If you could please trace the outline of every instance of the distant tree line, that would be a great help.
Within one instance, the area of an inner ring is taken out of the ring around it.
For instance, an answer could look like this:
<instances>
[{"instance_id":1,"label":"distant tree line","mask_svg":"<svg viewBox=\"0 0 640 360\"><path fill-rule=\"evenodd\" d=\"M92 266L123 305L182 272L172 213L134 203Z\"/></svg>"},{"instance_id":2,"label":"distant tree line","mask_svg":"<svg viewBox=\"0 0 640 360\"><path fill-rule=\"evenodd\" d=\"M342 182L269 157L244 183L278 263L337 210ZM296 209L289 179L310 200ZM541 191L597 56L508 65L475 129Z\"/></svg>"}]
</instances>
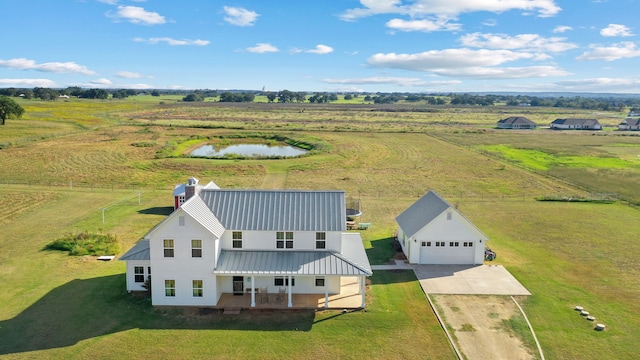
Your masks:
<instances>
[{"instance_id":1,"label":"distant tree line","mask_svg":"<svg viewBox=\"0 0 640 360\"><path fill-rule=\"evenodd\" d=\"M640 97L626 96L546 96L497 94L441 93L381 93L369 94L325 92L316 92L312 94L287 90L273 91L225 91L221 93L217 90L204 89L190 90L157 89L151 90L117 89L100 89L96 88L88 89L75 86L62 89L55 89L39 87L33 88L0 88L0 94L9 97L21 97L27 99L38 99L49 101L69 97L92 99L123 99L134 95L146 94L154 96L169 95L182 95L185 102L194 102L203 101L207 98L219 97L219 102L253 102L256 95L266 96L268 102L289 103L328 103L339 99L338 95L343 95L344 100L351 100L364 95L363 101L378 104L391 104L400 102L413 103L424 103L432 105L492 106L496 105L517 106L555 107L609 111L622 111L626 108L640 108Z\"/></svg>"}]
</instances>

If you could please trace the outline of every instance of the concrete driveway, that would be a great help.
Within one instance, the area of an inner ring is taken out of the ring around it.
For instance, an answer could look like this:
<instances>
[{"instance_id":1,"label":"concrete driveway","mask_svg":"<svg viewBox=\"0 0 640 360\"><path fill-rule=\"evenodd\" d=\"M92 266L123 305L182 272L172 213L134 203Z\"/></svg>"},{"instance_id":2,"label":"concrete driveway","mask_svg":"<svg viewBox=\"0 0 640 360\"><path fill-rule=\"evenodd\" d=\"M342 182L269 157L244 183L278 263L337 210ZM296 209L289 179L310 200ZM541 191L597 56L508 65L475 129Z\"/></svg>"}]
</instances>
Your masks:
<instances>
[{"instance_id":1,"label":"concrete driveway","mask_svg":"<svg viewBox=\"0 0 640 360\"><path fill-rule=\"evenodd\" d=\"M431 294L455 294L478 295L531 295L531 293L521 284L501 265L479 265L475 266L467 265L411 265L425 292Z\"/></svg>"}]
</instances>

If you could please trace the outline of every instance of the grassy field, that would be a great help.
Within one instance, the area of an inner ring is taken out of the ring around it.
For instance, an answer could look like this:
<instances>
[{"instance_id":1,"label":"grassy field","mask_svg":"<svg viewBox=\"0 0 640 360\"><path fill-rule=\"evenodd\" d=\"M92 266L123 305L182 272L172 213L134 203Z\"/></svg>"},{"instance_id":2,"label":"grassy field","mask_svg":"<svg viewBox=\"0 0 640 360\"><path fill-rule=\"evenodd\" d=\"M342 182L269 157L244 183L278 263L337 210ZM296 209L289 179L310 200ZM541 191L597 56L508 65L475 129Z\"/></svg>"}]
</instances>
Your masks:
<instances>
[{"instance_id":1,"label":"grassy field","mask_svg":"<svg viewBox=\"0 0 640 360\"><path fill-rule=\"evenodd\" d=\"M635 310L640 291L636 209L620 204L536 202L538 196L590 196L584 187L576 187L548 175L567 177L571 182L593 185L599 192L616 193L637 198L639 137L605 130L599 134L548 131L514 132L493 130L496 121L523 109L505 108L426 108L416 112L403 105L392 109L361 105L311 106L307 104L187 104L156 99L130 99L119 101L22 102L27 111L22 120L10 120L0 131L0 190L6 195L2 200L0 247L0 353L9 358L138 358L197 357L244 358L260 354L267 358L295 357L342 358L451 358L455 357L411 273L378 272L371 278L368 311L341 315L331 312L259 315L228 319L220 315L151 309L146 301L129 296L124 290L124 263L102 263L86 257L75 257L42 248L65 233L83 231L116 233L126 250L170 211L172 186L194 176L227 188L264 188L343 189L362 202L362 221L373 224L362 236L372 263L385 263L393 254L390 244L395 227L394 218L428 189L434 189L489 235L499 260L534 294L522 303L549 358L631 358L640 351L634 337L640 330ZM179 155L160 156L169 143L186 143L195 137L241 136L248 133L275 134L297 139L314 139L328 146L315 156L276 160L206 160ZM533 121L572 116L590 116L589 112L555 109L525 109ZM609 328L599 333L571 309L581 304ZM104 224L100 215L102 207L108 207ZM607 113L612 125L620 114Z\"/></svg>"}]
</instances>

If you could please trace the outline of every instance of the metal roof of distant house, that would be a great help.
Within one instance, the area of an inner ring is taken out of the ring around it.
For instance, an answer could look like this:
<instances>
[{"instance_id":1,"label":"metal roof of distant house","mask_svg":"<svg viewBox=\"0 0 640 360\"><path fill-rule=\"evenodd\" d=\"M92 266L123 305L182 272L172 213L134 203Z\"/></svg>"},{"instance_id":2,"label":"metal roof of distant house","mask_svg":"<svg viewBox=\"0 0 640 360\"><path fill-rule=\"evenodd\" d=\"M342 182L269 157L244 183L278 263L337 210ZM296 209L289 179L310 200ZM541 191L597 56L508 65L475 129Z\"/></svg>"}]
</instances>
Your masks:
<instances>
[{"instance_id":1,"label":"metal roof of distant house","mask_svg":"<svg viewBox=\"0 0 640 360\"><path fill-rule=\"evenodd\" d=\"M216 218L220 220L225 229L232 230L281 231L346 231L346 217L345 191L269 190L263 190L203 189L199 195Z\"/></svg>"},{"instance_id":2,"label":"metal roof of distant house","mask_svg":"<svg viewBox=\"0 0 640 360\"><path fill-rule=\"evenodd\" d=\"M553 121L552 124L567 125L578 125L587 126L600 125L597 119L574 118L570 118L560 119L560 118Z\"/></svg>"},{"instance_id":3,"label":"metal roof of distant house","mask_svg":"<svg viewBox=\"0 0 640 360\"><path fill-rule=\"evenodd\" d=\"M627 118L621 122L620 125L635 126L640 126L640 118Z\"/></svg>"},{"instance_id":4,"label":"metal roof of distant house","mask_svg":"<svg viewBox=\"0 0 640 360\"><path fill-rule=\"evenodd\" d=\"M119 260L150 260L150 251L149 240L144 239L137 242L131 249L121 256Z\"/></svg>"},{"instance_id":5,"label":"metal roof of distant house","mask_svg":"<svg viewBox=\"0 0 640 360\"><path fill-rule=\"evenodd\" d=\"M329 251L263 251L257 250L253 251L241 250L222 250L217 266L214 270L213 274L276 275L310 275L325 276L329 275L352 276L368 276L373 275L370 266L366 268L354 263L337 253Z\"/></svg>"},{"instance_id":6,"label":"metal roof of distant house","mask_svg":"<svg viewBox=\"0 0 640 360\"><path fill-rule=\"evenodd\" d=\"M449 203L444 200L437 194L433 191L430 191L415 202L408 208L396 217L396 221L408 237L415 235L420 230L451 206Z\"/></svg>"},{"instance_id":7,"label":"metal roof of distant house","mask_svg":"<svg viewBox=\"0 0 640 360\"><path fill-rule=\"evenodd\" d=\"M505 119L499 120L498 123L503 124L524 124L535 125L535 123L527 118L525 117L517 116L513 116Z\"/></svg>"}]
</instances>

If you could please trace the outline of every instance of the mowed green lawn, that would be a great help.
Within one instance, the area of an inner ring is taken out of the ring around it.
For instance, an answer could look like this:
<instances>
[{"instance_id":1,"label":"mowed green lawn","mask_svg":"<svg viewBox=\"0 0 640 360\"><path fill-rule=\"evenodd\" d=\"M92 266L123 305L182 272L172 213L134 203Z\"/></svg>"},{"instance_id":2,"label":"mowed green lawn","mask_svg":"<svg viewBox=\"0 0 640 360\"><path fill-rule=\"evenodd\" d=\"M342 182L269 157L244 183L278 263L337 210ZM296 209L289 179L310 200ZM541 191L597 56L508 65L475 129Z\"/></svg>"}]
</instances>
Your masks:
<instances>
[{"instance_id":1,"label":"mowed green lawn","mask_svg":"<svg viewBox=\"0 0 640 360\"><path fill-rule=\"evenodd\" d=\"M341 111L335 118L325 106L318 110L304 135L316 137L332 146L323 154L292 160L216 161L186 158L157 158L157 154L169 141L197 135L242 134L239 120L207 120L208 128L161 127L145 120L145 126L135 126L132 106L124 106L126 127L112 114L77 128L72 119L28 118L21 125L30 136L22 137L12 127L19 119L0 129L0 142L12 143L0 151L0 192L10 195L0 200L0 287L0 355L19 358L209 358L286 357L351 358L455 358L414 277L409 273L378 272L370 279L368 311L344 314L333 312L246 314L228 318L217 314L156 310L125 292L123 262L102 263L90 258L76 258L41 249L63 233L88 230L117 233L125 250L165 216L171 203L171 187L191 176L227 187L259 188L272 175L286 188L341 189L362 201L363 221L373 224L362 236L372 263L383 263L391 256L390 239L395 229L394 218L428 189L436 190L458 208L491 238L489 245L498 252L498 259L534 294L523 303L548 358L632 358L640 349L634 338L640 331L635 309L640 293L637 235L638 210L620 205L534 202L533 197L547 195L586 195L581 191L419 132L433 127L425 120L414 126L419 113L374 113L370 122L364 109L355 115ZM249 123L261 131L296 136L292 128L304 129L308 125L297 110L273 111L264 115L273 121L259 123L255 109ZM451 129L440 124L432 129L441 136L445 133L467 146L520 143L517 133L496 133L497 139L486 133L446 133ZM581 145L586 139L569 134L554 144L542 130L527 135L527 143L544 145L546 152L598 148ZM593 325L571 310L581 304L608 327L604 332L593 331ZM470 124L479 122L468 109L452 114L437 113ZM39 124L64 124L55 137L37 129ZM630 157L629 147L604 145L610 153L621 148L620 157ZM482 109L482 124L488 124L491 117L505 117ZM103 225L99 208L111 205ZM216 129L228 122L234 124L234 129ZM142 192L140 206L132 189ZM401 132L373 132L377 127ZM58 107L50 114L65 115ZM622 173L612 172L612 177L622 179ZM149 102L139 105L145 109L154 105ZM351 115L357 122L347 126ZM220 110L232 114L239 109Z\"/></svg>"}]
</instances>

